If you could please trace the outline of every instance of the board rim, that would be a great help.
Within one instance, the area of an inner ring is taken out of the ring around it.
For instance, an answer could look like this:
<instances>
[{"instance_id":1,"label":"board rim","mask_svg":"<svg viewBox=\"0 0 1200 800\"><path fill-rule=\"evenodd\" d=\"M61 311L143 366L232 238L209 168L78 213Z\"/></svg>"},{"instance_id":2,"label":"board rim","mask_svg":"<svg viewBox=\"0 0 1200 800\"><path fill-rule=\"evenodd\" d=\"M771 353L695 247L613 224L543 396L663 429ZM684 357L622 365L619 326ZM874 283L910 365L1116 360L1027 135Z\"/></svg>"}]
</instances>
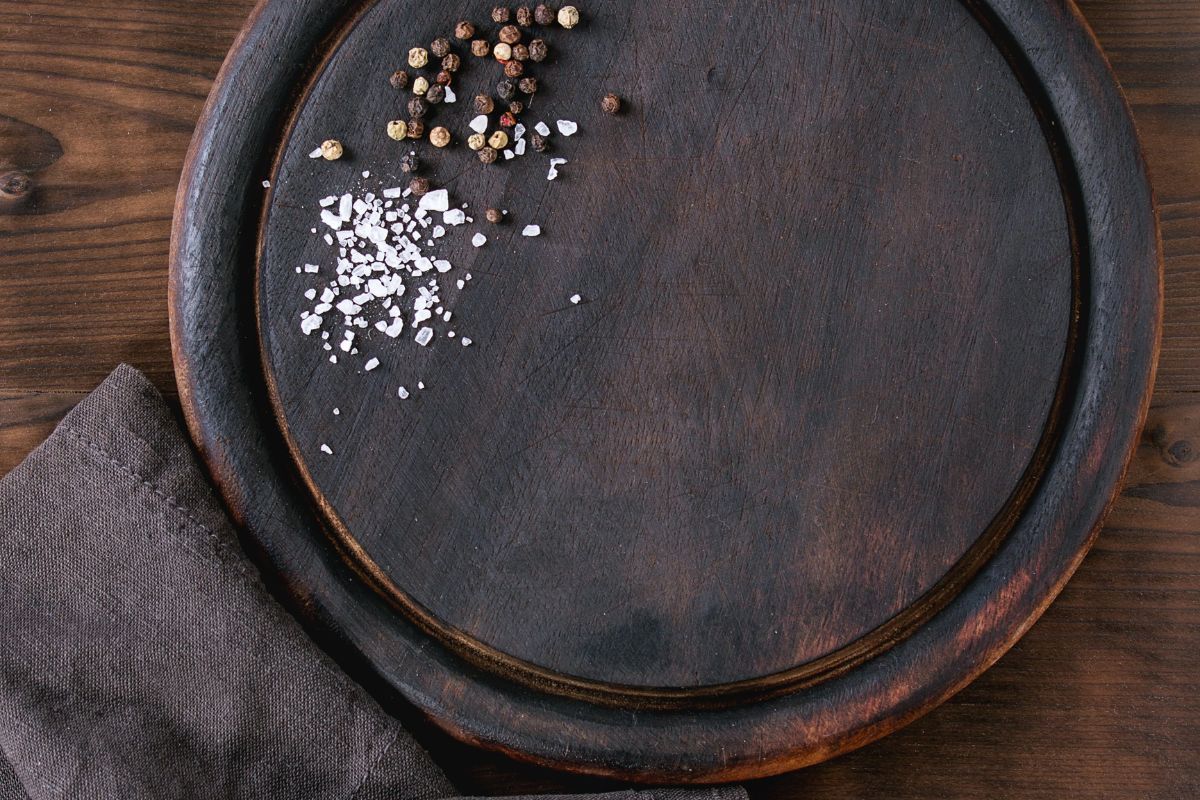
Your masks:
<instances>
[{"instance_id":1,"label":"board rim","mask_svg":"<svg viewBox=\"0 0 1200 800\"><path fill-rule=\"evenodd\" d=\"M1087 132L1108 141L1102 156L1124 148L1133 155L1114 164L1081 164L1079 154L1069 156L1081 186L1088 184L1091 194L1082 198L1089 216L1101 189L1118 183L1132 190L1123 195L1137 200L1133 216L1149 222L1137 247L1106 242L1131 259L1140 253L1142 268L1128 271L1139 315L1117 316L1116 344L1125 345L1095 354L1096 344L1086 341L1079 386L1080 398L1067 413L1065 437L1077 427L1080 403L1106 396L1092 382L1125 399L1107 408L1108 429L1100 430L1094 418L1081 453L1095 457L1093 467L1104 479L1073 488L1085 495L1056 519L1090 517L1086 524L1062 530L1055 569L1043 571L1020 592L1023 607L1012 598L987 632L976 632L987 643L950 661L948 673L905 684L901 679L937 658L938 653L907 652L878 659L891 662L885 674L892 689L886 709L864 708L856 715L828 708L823 716L813 718L809 704L791 694L772 701L771 717L783 721L785 731L827 723L830 729L788 745L775 737L770 745L731 748L744 732L759 726L744 718L760 705L698 712L657 709L668 732L687 730L690 716L722 717L736 730L718 757L670 747L618 754L570 741L564 754L555 723L570 717L586 732L610 726L612 721L566 697L561 708L523 722L521 731L478 716L481 711L525 710L519 698L537 688L496 686L490 677L468 669L442 677L463 691L470 690L479 704L469 710L450 707L432 691L387 671L382 677L457 737L542 764L628 779L706 782L765 776L823 759L866 743L916 718L971 681L1014 644L1056 596L1092 544L1127 466L1147 412L1161 334L1162 262L1155 205L1129 111L1100 49L1078 10L1069 2L1048 3L1036 10L1024 9L1024 33L1017 29L1019 0L960 0L983 22L995 25L1031 63L1035 75L1046 74L1036 62L1053 58L1032 47L1032 37L1057 31L1073 45L1077 69L1058 85L1044 88L1057 118L1061 116L1060 104L1081 98L1096 105L1097 115L1115 124L1108 130ZM266 39L305 40L314 54L335 35L338 21L372 4L375 0L299 1L260 0L223 66L197 128L180 185L172 237L170 295L172 343L185 418L202 455L238 524L251 529L262 523L249 501L245 459L231 444L231 433L258 415L249 398L238 421L214 413L231 388L246 388L232 380L233 387L204 367L232 362L249 371L259 347L234 345L235 354L216 355L201 319L219 318L237 325L233 298L214 310L195 291L208 275L235 270L244 249L239 221L252 213L253 173L261 165L242 151L217 146L229 134L220 124L234 101L235 83L251 74L261 87L296 85L281 79L281 73L304 74L296 65L265 64L255 57ZM281 588L286 603L316 630L327 646L362 648L333 629L336 616L309 588L290 584ZM212 175L245 178L246 195L219 198L218 207L240 209L236 219L215 230L203 221L212 211L201 188ZM247 542L270 573L278 561L277 546L255 539ZM1118 353L1132 353L1141 368L1130 371L1108 369ZM1087 225L1089 257L1102 249L1094 245L1114 236ZM973 583L978 583L1015 542L1004 541ZM1098 305L1097 321L1104 320L1111 288L1087 298ZM944 616L965 603L966 587L937 616L948 629ZM329 20L325 36L302 30L304 21ZM343 572L338 577L348 592L361 577ZM852 672L834 682L879 680ZM1033 550L1045 556L1051 537L1033 542ZM1063 124L1062 137L1069 148L1077 131ZM294 98L274 100L281 109L295 106ZM260 463L273 461L268 451L257 456ZM1095 444L1118 445L1099 454ZM253 447L268 447L260 434ZM1056 460L1047 467L1047 475L1061 465ZM997 599L984 593L983 606ZM581 711L598 718L578 720ZM940 639L942 651L954 642ZM650 752L649 763L636 762ZM217 252L234 258L215 259Z\"/></svg>"}]
</instances>

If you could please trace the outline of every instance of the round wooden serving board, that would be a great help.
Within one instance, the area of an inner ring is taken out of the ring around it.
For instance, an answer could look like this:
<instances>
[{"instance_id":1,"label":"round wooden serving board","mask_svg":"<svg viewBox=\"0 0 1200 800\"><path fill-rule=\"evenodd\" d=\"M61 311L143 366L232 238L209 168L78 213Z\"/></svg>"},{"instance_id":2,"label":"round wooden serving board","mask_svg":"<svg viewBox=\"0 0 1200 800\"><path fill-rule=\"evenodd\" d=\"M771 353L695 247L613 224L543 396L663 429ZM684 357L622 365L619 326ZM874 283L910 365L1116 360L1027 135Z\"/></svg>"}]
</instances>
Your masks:
<instances>
[{"instance_id":1,"label":"round wooden serving board","mask_svg":"<svg viewBox=\"0 0 1200 800\"><path fill-rule=\"evenodd\" d=\"M477 218L437 247L456 266L441 281L458 336L423 347L367 329L357 340L363 356L332 365L318 338L299 331L305 290L328 282L333 267L318 199L399 185L401 146L383 135L405 100L386 81L408 52L471 18L494 40L488 2L264 0L228 59L198 131L179 195L172 263L172 327L185 409L196 440L237 520L291 605L327 646L372 672L458 736L546 764L639 780L716 781L770 774L821 760L889 733L944 700L1001 656L1050 602L1087 551L1137 439L1152 381L1160 323L1161 271L1154 206L1132 124L1102 56L1072 6L1062 2L928 0L588 3L578 29L543 31L553 54L537 71L544 87L524 121L577 120L580 134L556 141L564 175L549 183L542 153L484 167L463 145L472 96L496 80L496 64L464 55L456 105L435 109L461 142L442 152L418 142L432 180ZM348 156L333 164L307 155L330 136L346 142ZM626 98L624 114L603 116L597 101L608 90ZM510 210L504 226L482 222L486 205ZM519 235L526 223L541 224L540 238Z\"/></svg>"}]
</instances>

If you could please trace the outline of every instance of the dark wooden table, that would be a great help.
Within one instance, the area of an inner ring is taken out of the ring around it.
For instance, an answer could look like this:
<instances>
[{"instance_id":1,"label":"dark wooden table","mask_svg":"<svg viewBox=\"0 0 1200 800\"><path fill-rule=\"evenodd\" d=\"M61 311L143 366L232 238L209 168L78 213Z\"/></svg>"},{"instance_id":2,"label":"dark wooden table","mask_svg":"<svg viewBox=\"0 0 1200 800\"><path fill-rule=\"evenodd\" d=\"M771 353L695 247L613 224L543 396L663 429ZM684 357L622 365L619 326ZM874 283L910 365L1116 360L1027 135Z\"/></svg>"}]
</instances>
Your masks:
<instances>
[{"instance_id":1,"label":"dark wooden table","mask_svg":"<svg viewBox=\"0 0 1200 800\"><path fill-rule=\"evenodd\" d=\"M1136 111L1161 206L1167 270L1165 335L1153 409L1126 488L1099 542L1065 592L1023 641L990 672L943 707L898 734L834 762L751 786L755 798L1100 797L1200 797L1200 537L1200 98L1200 0L1088 0L1080 4L1109 55ZM166 259L175 189L192 129L221 60L252 6L251 0L0 0L0 172L17 167L33 174L37 201L18 210L0 207L0 475L42 440L61 416L120 360L142 368L170 396L174 389L166 316ZM466 793L595 789L603 784L532 769L451 742L418 719L409 719Z\"/></svg>"}]
</instances>

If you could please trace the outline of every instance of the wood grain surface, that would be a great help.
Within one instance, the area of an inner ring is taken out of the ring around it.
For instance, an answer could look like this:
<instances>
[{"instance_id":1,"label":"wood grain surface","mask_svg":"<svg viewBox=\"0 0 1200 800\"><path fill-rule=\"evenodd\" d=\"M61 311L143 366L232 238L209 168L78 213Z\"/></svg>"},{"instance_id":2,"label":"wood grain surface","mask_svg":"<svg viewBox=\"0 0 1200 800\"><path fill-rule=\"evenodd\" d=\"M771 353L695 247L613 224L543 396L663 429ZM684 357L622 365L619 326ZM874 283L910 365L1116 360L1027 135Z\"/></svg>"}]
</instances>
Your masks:
<instances>
[{"instance_id":1,"label":"wood grain surface","mask_svg":"<svg viewBox=\"0 0 1200 800\"><path fill-rule=\"evenodd\" d=\"M1063 596L1023 642L979 682L912 728L844 759L752 787L759 796L1008 796L1187 797L1198 791L1195 652L1200 648L1200 551L1196 443L1200 426L1200 331L1194 322L1200 267L1195 250L1200 237L1200 3L1084 3L1133 102L1160 198L1167 258L1167 325L1155 405L1125 493L1099 543ZM0 467L10 468L74 401L120 360L130 360L170 390L170 360L165 337L165 258L171 202L190 131L216 67L248 11L248 3L153 3L153 5L0 3L0 159L34 174L35 198L17 212L0 213ZM590 786L463 748L427 731L427 738L467 791Z\"/></svg>"}]
</instances>

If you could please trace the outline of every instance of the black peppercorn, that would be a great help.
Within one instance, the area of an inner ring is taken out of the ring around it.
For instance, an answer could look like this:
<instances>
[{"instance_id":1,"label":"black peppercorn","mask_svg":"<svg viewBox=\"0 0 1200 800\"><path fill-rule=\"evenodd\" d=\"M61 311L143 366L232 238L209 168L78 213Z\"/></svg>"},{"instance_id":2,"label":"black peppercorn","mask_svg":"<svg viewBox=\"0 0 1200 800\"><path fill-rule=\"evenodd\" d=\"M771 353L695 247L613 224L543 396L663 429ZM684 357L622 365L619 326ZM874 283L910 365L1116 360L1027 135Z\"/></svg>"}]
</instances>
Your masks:
<instances>
[{"instance_id":1,"label":"black peppercorn","mask_svg":"<svg viewBox=\"0 0 1200 800\"><path fill-rule=\"evenodd\" d=\"M411 117L419 119L424 117L428 111L428 104L422 97L412 97L407 104L407 110Z\"/></svg>"},{"instance_id":2,"label":"black peppercorn","mask_svg":"<svg viewBox=\"0 0 1200 800\"><path fill-rule=\"evenodd\" d=\"M539 88L539 85L537 79L533 77L525 77L520 80L518 85L521 92L530 95L536 94Z\"/></svg>"},{"instance_id":3,"label":"black peppercorn","mask_svg":"<svg viewBox=\"0 0 1200 800\"><path fill-rule=\"evenodd\" d=\"M430 190L430 183L428 179L423 177L414 177L409 184L409 188L412 194L419 197L427 194Z\"/></svg>"},{"instance_id":4,"label":"black peppercorn","mask_svg":"<svg viewBox=\"0 0 1200 800\"><path fill-rule=\"evenodd\" d=\"M506 25L500 29L498 36L501 42L511 45L520 41L521 37L521 33L518 27L514 25Z\"/></svg>"},{"instance_id":5,"label":"black peppercorn","mask_svg":"<svg viewBox=\"0 0 1200 800\"><path fill-rule=\"evenodd\" d=\"M529 59L529 50L527 46L523 44L517 44L512 46L512 56L514 60L521 61L525 61Z\"/></svg>"},{"instance_id":6,"label":"black peppercorn","mask_svg":"<svg viewBox=\"0 0 1200 800\"><path fill-rule=\"evenodd\" d=\"M461 40L468 40L475 36L475 28L473 24L467 20L463 20L458 22L455 29L455 37Z\"/></svg>"},{"instance_id":7,"label":"black peppercorn","mask_svg":"<svg viewBox=\"0 0 1200 800\"><path fill-rule=\"evenodd\" d=\"M491 48L488 42L482 39L476 39L471 44L471 51L474 56L479 57L487 57L491 53Z\"/></svg>"},{"instance_id":8,"label":"black peppercorn","mask_svg":"<svg viewBox=\"0 0 1200 800\"><path fill-rule=\"evenodd\" d=\"M494 224L500 224L504 218L504 214L500 209L494 208L488 208L485 213L485 216L488 222Z\"/></svg>"},{"instance_id":9,"label":"black peppercorn","mask_svg":"<svg viewBox=\"0 0 1200 800\"><path fill-rule=\"evenodd\" d=\"M531 145L534 150L538 152L545 152L548 148L548 143L546 137L537 133L533 133L531 136Z\"/></svg>"},{"instance_id":10,"label":"black peppercorn","mask_svg":"<svg viewBox=\"0 0 1200 800\"><path fill-rule=\"evenodd\" d=\"M402 70L398 70L393 73L389 79L389 83L394 89L401 90L407 89L409 85L409 77L408 73Z\"/></svg>"},{"instance_id":11,"label":"black peppercorn","mask_svg":"<svg viewBox=\"0 0 1200 800\"><path fill-rule=\"evenodd\" d=\"M459 71L461 64L461 60L458 55L451 53L444 57L441 64L442 70L453 73Z\"/></svg>"},{"instance_id":12,"label":"black peppercorn","mask_svg":"<svg viewBox=\"0 0 1200 800\"><path fill-rule=\"evenodd\" d=\"M439 37L432 42L429 49L432 54L438 58L442 58L449 54L451 46L449 40L444 37Z\"/></svg>"},{"instance_id":13,"label":"black peppercorn","mask_svg":"<svg viewBox=\"0 0 1200 800\"><path fill-rule=\"evenodd\" d=\"M524 112L524 104L520 101L514 100L509 105L508 110L510 114L519 115Z\"/></svg>"},{"instance_id":14,"label":"black peppercorn","mask_svg":"<svg viewBox=\"0 0 1200 800\"><path fill-rule=\"evenodd\" d=\"M493 8L491 15L493 22L500 24L505 24L509 22L511 18L511 13L509 7L498 6Z\"/></svg>"},{"instance_id":15,"label":"black peppercorn","mask_svg":"<svg viewBox=\"0 0 1200 800\"><path fill-rule=\"evenodd\" d=\"M548 47L544 40L538 39L534 39L528 45L530 61L539 62L544 61L548 54Z\"/></svg>"},{"instance_id":16,"label":"black peppercorn","mask_svg":"<svg viewBox=\"0 0 1200 800\"><path fill-rule=\"evenodd\" d=\"M445 98L445 87L440 84L435 84L428 89L424 98L426 102L433 105L440 104Z\"/></svg>"},{"instance_id":17,"label":"black peppercorn","mask_svg":"<svg viewBox=\"0 0 1200 800\"><path fill-rule=\"evenodd\" d=\"M496 89L497 95L506 102L514 100L516 92L516 83L512 80L502 80L497 84Z\"/></svg>"},{"instance_id":18,"label":"black peppercorn","mask_svg":"<svg viewBox=\"0 0 1200 800\"><path fill-rule=\"evenodd\" d=\"M498 158L498 151L490 146L486 146L478 151L478 156L480 161L485 164L492 164L496 162Z\"/></svg>"},{"instance_id":19,"label":"black peppercorn","mask_svg":"<svg viewBox=\"0 0 1200 800\"><path fill-rule=\"evenodd\" d=\"M0 201L8 203L19 204L28 199L32 191L32 181L26 173L16 170L0 174Z\"/></svg>"},{"instance_id":20,"label":"black peppercorn","mask_svg":"<svg viewBox=\"0 0 1200 800\"><path fill-rule=\"evenodd\" d=\"M607 93L601 101L601 107L604 112L611 115L617 114L621 109L621 100L615 93Z\"/></svg>"},{"instance_id":21,"label":"black peppercorn","mask_svg":"<svg viewBox=\"0 0 1200 800\"><path fill-rule=\"evenodd\" d=\"M517 8L516 13L516 20L517 24L523 27L529 27L533 25L534 19L533 11L527 6L522 6Z\"/></svg>"},{"instance_id":22,"label":"black peppercorn","mask_svg":"<svg viewBox=\"0 0 1200 800\"><path fill-rule=\"evenodd\" d=\"M400 170L405 173L415 173L419 171L420 167L420 161L418 156L414 153L408 153L401 157L399 164Z\"/></svg>"},{"instance_id":23,"label":"black peppercorn","mask_svg":"<svg viewBox=\"0 0 1200 800\"><path fill-rule=\"evenodd\" d=\"M410 139L420 139L424 136L425 128L423 120L417 118L413 118L407 121L407 131Z\"/></svg>"},{"instance_id":24,"label":"black peppercorn","mask_svg":"<svg viewBox=\"0 0 1200 800\"><path fill-rule=\"evenodd\" d=\"M543 26L552 25L556 22L557 16L557 10L551 6L546 4L539 4L534 11L534 18L537 24Z\"/></svg>"},{"instance_id":25,"label":"black peppercorn","mask_svg":"<svg viewBox=\"0 0 1200 800\"><path fill-rule=\"evenodd\" d=\"M453 79L452 73L443 70L436 75L436 83L443 86L448 86L452 83Z\"/></svg>"},{"instance_id":26,"label":"black peppercorn","mask_svg":"<svg viewBox=\"0 0 1200 800\"><path fill-rule=\"evenodd\" d=\"M491 114L494 109L494 102L491 97L484 95L479 95L474 98L474 108L478 114Z\"/></svg>"},{"instance_id":27,"label":"black peppercorn","mask_svg":"<svg viewBox=\"0 0 1200 800\"><path fill-rule=\"evenodd\" d=\"M524 73L524 66L522 62L514 60L509 60L504 65L504 73L507 78L518 78Z\"/></svg>"}]
</instances>

